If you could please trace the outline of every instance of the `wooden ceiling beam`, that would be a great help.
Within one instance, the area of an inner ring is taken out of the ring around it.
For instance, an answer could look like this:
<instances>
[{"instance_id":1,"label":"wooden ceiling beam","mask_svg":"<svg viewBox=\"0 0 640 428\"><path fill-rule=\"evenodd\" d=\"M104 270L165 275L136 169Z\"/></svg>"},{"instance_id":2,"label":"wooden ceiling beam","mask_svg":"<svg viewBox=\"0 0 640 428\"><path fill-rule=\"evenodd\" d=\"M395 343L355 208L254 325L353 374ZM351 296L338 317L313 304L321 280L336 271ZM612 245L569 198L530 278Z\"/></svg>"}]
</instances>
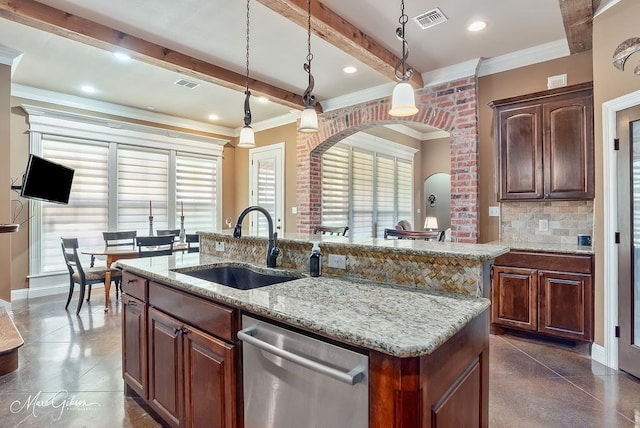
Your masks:
<instances>
[{"instance_id":1,"label":"wooden ceiling beam","mask_svg":"<svg viewBox=\"0 0 640 428\"><path fill-rule=\"evenodd\" d=\"M32 0L0 0L0 17L99 48L110 51L125 50L134 58L143 62L237 91L245 92L245 75L234 72L215 65L113 29L100 24L62 11ZM258 80L250 79L250 88L253 95L265 96L272 101L302 111L303 103L301 96ZM319 102L316 108L321 111Z\"/></svg>"},{"instance_id":2,"label":"wooden ceiling beam","mask_svg":"<svg viewBox=\"0 0 640 428\"><path fill-rule=\"evenodd\" d=\"M319 1L311 1L311 27L314 34L391 79L395 80L395 68L400 58L379 44L369 36L345 20ZM307 0L256 0L260 3L304 28L308 27ZM414 69L410 82L414 88L422 88L424 84L420 72ZM390 33L396 28L389 28Z\"/></svg>"},{"instance_id":3,"label":"wooden ceiling beam","mask_svg":"<svg viewBox=\"0 0 640 428\"><path fill-rule=\"evenodd\" d=\"M592 41L593 37L592 24L594 8L594 3L599 0L558 0L561 12L566 35L570 52L572 54L588 51L592 49Z\"/></svg>"}]
</instances>

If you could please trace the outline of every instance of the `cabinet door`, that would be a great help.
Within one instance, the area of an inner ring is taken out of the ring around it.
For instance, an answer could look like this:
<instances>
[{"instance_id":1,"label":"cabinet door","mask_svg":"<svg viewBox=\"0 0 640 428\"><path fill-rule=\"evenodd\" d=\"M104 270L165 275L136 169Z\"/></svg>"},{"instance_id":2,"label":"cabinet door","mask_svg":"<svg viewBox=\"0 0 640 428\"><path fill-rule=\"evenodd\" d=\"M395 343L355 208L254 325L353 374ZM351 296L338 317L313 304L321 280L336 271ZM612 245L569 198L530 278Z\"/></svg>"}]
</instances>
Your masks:
<instances>
[{"instance_id":1,"label":"cabinet door","mask_svg":"<svg viewBox=\"0 0 640 428\"><path fill-rule=\"evenodd\" d=\"M536 331L537 327L537 283L536 270L532 269L494 266L494 274L492 288L491 320L493 324L509 327L513 327L525 330Z\"/></svg>"},{"instance_id":2,"label":"cabinet door","mask_svg":"<svg viewBox=\"0 0 640 428\"><path fill-rule=\"evenodd\" d=\"M511 106L502 108L497 111L496 133L499 143L500 193L500 200L517 200L542 198L543 194L542 139L542 104L529 105Z\"/></svg>"},{"instance_id":3,"label":"cabinet door","mask_svg":"<svg viewBox=\"0 0 640 428\"><path fill-rule=\"evenodd\" d=\"M179 426L182 417L183 395L183 380L182 369L183 365L182 354L182 323L150 307L148 314L148 349L149 353L148 368L149 372L148 389L148 402L161 417L173 427Z\"/></svg>"},{"instance_id":4,"label":"cabinet door","mask_svg":"<svg viewBox=\"0 0 640 428\"><path fill-rule=\"evenodd\" d=\"M142 301L123 293L122 298L123 309L122 338L122 361L123 377L128 387L132 389L141 397L146 399L147 383L147 374L146 370L147 366L146 315L146 304Z\"/></svg>"},{"instance_id":5,"label":"cabinet door","mask_svg":"<svg viewBox=\"0 0 640 428\"><path fill-rule=\"evenodd\" d=\"M234 367L235 356L234 347L192 327L188 327L184 330L183 341L184 339L185 414L184 427L195 427L230 428L236 426L236 379Z\"/></svg>"},{"instance_id":6,"label":"cabinet door","mask_svg":"<svg viewBox=\"0 0 640 428\"><path fill-rule=\"evenodd\" d=\"M540 294L540 305L538 327L540 332L574 340L593 341L593 291L591 274L563 273L543 270L539 272Z\"/></svg>"},{"instance_id":7,"label":"cabinet door","mask_svg":"<svg viewBox=\"0 0 640 428\"><path fill-rule=\"evenodd\" d=\"M544 104L544 124L545 128L544 149L544 191L546 199L593 199L594 191L593 101L591 95L586 95Z\"/></svg>"}]
</instances>

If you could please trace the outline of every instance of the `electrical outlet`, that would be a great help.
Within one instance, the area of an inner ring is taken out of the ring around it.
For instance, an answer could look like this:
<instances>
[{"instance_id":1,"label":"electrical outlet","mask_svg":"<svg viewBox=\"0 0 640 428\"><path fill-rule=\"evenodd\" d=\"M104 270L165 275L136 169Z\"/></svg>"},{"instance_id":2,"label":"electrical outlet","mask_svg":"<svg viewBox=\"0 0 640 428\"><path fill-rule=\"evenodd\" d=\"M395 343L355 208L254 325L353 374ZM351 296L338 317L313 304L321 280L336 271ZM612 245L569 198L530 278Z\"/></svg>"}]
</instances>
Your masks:
<instances>
[{"instance_id":1,"label":"electrical outlet","mask_svg":"<svg viewBox=\"0 0 640 428\"><path fill-rule=\"evenodd\" d=\"M499 217L500 215L500 211L499 206L490 206L488 215L490 216L494 216Z\"/></svg>"},{"instance_id":2,"label":"electrical outlet","mask_svg":"<svg viewBox=\"0 0 640 428\"><path fill-rule=\"evenodd\" d=\"M346 269L346 256L342 255L329 254L328 259L328 267L332 268L341 269Z\"/></svg>"},{"instance_id":3,"label":"electrical outlet","mask_svg":"<svg viewBox=\"0 0 640 428\"><path fill-rule=\"evenodd\" d=\"M291 207L291 214L297 214L297 207L293 206L295 207Z\"/></svg>"},{"instance_id":4,"label":"electrical outlet","mask_svg":"<svg viewBox=\"0 0 640 428\"><path fill-rule=\"evenodd\" d=\"M216 244L216 248L215 246L216 251L221 252L225 251L225 243L222 241L217 241Z\"/></svg>"},{"instance_id":5,"label":"electrical outlet","mask_svg":"<svg viewBox=\"0 0 640 428\"><path fill-rule=\"evenodd\" d=\"M539 229L541 232L545 232L548 231L548 220L546 219L540 219L539 222Z\"/></svg>"}]
</instances>

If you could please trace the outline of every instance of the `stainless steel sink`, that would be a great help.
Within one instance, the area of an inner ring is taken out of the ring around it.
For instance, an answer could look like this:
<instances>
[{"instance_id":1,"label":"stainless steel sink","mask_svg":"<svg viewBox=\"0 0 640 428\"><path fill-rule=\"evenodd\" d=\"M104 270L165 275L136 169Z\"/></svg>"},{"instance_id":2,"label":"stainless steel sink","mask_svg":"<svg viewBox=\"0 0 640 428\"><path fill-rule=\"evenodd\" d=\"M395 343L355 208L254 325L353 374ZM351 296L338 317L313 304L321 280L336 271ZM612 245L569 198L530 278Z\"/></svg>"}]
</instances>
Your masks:
<instances>
[{"instance_id":1,"label":"stainless steel sink","mask_svg":"<svg viewBox=\"0 0 640 428\"><path fill-rule=\"evenodd\" d=\"M298 279L298 276L292 276L260 272L243 266L219 266L215 267L181 272L180 273L220 284L237 289L244 290L248 290Z\"/></svg>"}]
</instances>

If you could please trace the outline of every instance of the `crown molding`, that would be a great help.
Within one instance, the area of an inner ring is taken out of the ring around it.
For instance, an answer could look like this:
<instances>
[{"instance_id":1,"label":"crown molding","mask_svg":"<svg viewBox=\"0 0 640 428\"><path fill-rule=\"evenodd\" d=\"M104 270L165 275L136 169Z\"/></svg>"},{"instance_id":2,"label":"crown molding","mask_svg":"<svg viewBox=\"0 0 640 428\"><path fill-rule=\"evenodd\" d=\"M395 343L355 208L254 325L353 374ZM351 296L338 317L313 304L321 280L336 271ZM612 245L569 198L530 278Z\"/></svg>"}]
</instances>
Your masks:
<instances>
[{"instance_id":1,"label":"crown molding","mask_svg":"<svg viewBox=\"0 0 640 428\"><path fill-rule=\"evenodd\" d=\"M69 107L81 109L93 112L118 116L138 120L198 131L217 134L230 137L234 136L234 130L230 128L213 125L188 119L180 118L160 113L143 110L66 94L31 87L18 84L12 84L11 89L11 95L17 97Z\"/></svg>"},{"instance_id":2,"label":"crown molding","mask_svg":"<svg viewBox=\"0 0 640 428\"><path fill-rule=\"evenodd\" d=\"M301 112L297 111L292 111L292 112L276 117L262 121L250 124L255 132L263 131L266 130L296 122L300 119ZM242 128L240 127L235 129L234 130L234 137L239 137Z\"/></svg>"},{"instance_id":3,"label":"crown molding","mask_svg":"<svg viewBox=\"0 0 640 428\"><path fill-rule=\"evenodd\" d=\"M431 71L422 73L422 77L426 87L432 86L448 82L462 78L476 75L479 66L481 62L481 58L477 58L460 63Z\"/></svg>"},{"instance_id":4,"label":"crown molding","mask_svg":"<svg viewBox=\"0 0 640 428\"><path fill-rule=\"evenodd\" d=\"M389 83L377 86L354 92L326 100L322 102L323 111L326 112L374 100L386 97L390 97L396 84L394 81Z\"/></svg>"},{"instance_id":5,"label":"crown molding","mask_svg":"<svg viewBox=\"0 0 640 428\"><path fill-rule=\"evenodd\" d=\"M487 59L482 61L479 67L477 75L479 77L493 74L521 67L568 56L570 55L568 44L566 38L555 41L499 56Z\"/></svg>"},{"instance_id":6,"label":"crown molding","mask_svg":"<svg viewBox=\"0 0 640 428\"><path fill-rule=\"evenodd\" d=\"M410 160L420 150L415 148L376 136L360 132L344 138L339 144L355 147L365 151L378 153Z\"/></svg>"},{"instance_id":7,"label":"crown molding","mask_svg":"<svg viewBox=\"0 0 640 428\"><path fill-rule=\"evenodd\" d=\"M448 138L451 136L447 131L437 130L426 132L421 132L410 127L402 124L388 124L383 126L394 131L398 132L420 141L424 141L443 138Z\"/></svg>"},{"instance_id":8,"label":"crown molding","mask_svg":"<svg viewBox=\"0 0 640 428\"><path fill-rule=\"evenodd\" d=\"M11 66L11 77L13 78L16 69L23 56L23 52L10 48L4 46L0 46L0 64Z\"/></svg>"},{"instance_id":9,"label":"crown molding","mask_svg":"<svg viewBox=\"0 0 640 428\"><path fill-rule=\"evenodd\" d=\"M594 12L593 16L594 18L598 16L617 4L621 2L621 0L605 0L604 2L600 4L599 8Z\"/></svg>"}]
</instances>

